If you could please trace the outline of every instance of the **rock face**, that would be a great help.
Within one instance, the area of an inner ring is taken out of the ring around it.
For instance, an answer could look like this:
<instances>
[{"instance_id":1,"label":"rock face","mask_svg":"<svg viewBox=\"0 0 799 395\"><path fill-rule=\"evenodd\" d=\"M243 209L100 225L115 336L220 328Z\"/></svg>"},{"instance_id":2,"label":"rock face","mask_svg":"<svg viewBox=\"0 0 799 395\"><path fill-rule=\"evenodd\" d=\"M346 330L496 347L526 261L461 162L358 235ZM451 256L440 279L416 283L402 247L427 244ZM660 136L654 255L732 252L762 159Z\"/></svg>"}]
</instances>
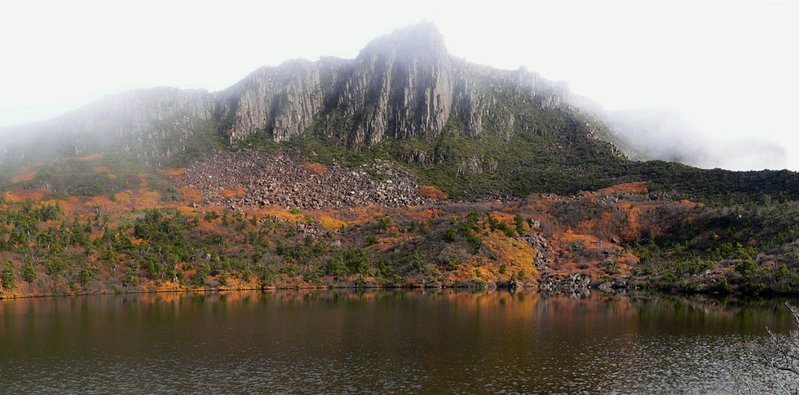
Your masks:
<instances>
[{"instance_id":1,"label":"rock face","mask_svg":"<svg viewBox=\"0 0 799 395\"><path fill-rule=\"evenodd\" d=\"M133 91L109 97L50 121L16 128L17 135L26 136L26 149L17 149L21 140L0 142L0 152L37 152L43 159L53 154L78 155L88 152L110 153L157 165L191 148L186 146L194 136L221 136L231 144L263 131L274 141L282 142L311 130L353 149L362 149L387 140L421 139L428 140L440 135L449 123L457 124L468 136L482 134L488 122L499 134L509 137L520 124L514 113L497 111L498 102L505 96L540 109L566 107L568 93L564 84L553 83L523 69L515 71L499 70L472 64L448 54L441 35L435 26L428 22L401 29L372 41L352 60L325 58L315 62L299 60L289 61L275 67L263 67L227 89L214 93L163 88ZM57 152L38 152L35 146L58 147ZM12 155L4 155L0 160L10 160Z\"/></svg>"},{"instance_id":2,"label":"rock face","mask_svg":"<svg viewBox=\"0 0 799 395\"><path fill-rule=\"evenodd\" d=\"M524 70L508 71L474 65L447 54L442 37L434 25L423 23L400 30L370 42L354 60L323 59L318 62L294 61L275 67L266 67L256 71L239 83L219 94L221 104L218 114L219 119L231 120L226 133L231 141L243 139L261 130L269 131L274 141L283 141L301 134L316 123L325 135L354 147L370 146L385 140L400 140L412 138L427 139L437 136L445 127L452 116L458 117L471 134L480 134L483 129L483 119L497 102L492 93L497 89L511 89L542 108L554 108L562 105L568 93L565 85L552 83ZM515 119L511 116L503 120L501 127L507 131L512 131Z\"/></svg>"}]
</instances>

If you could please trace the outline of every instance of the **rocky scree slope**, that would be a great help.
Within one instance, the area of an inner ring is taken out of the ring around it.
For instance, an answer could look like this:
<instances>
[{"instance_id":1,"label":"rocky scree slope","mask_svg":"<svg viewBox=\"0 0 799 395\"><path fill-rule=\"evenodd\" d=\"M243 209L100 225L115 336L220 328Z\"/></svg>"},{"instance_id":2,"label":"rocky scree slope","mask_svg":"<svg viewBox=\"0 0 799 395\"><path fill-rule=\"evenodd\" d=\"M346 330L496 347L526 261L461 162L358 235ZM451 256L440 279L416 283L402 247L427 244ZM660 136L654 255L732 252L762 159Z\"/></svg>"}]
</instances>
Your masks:
<instances>
[{"instance_id":1,"label":"rocky scree slope","mask_svg":"<svg viewBox=\"0 0 799 395\"><path fill-rule=\"evenodd\" d=\"M234 152L217 151L205 158L194 162L186 171L183 177L188 186L201 192L205 200L197 203L230 206L264 206L273 205L311 209L354 207L369 205L379 205L389 207L401 207L431 203L430 199L422 198L417 192L418 186L413 180L413 176L405 169L392 162L378 161L355 170L349 170L336 165L330 167L297 162L288 153L280 152L273 154L246 149ZM377 180L371 174L378 175L381 180Z\"/></svg>"}]
</instances>

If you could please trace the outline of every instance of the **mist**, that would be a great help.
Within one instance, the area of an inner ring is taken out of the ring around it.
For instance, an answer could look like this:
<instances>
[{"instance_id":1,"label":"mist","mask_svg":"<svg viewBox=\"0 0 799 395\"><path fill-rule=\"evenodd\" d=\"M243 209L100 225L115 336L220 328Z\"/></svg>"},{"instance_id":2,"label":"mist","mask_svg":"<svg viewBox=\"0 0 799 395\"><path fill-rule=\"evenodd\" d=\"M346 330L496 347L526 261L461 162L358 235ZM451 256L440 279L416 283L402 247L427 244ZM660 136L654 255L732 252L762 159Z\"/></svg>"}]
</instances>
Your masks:
<instances>
[{"instance_id":1,"label":"mist","mask_svg":"<svg viewBox=\"0 0 799 395\"><path fill-rule=\"evenodd\" d=\"M725 139L703 134L681 114L672 110L643 109L620 111L610 111L606 113L606 121L614 132L645 158L677 162L705 169L718 168L733 170L761 170L766 169L777 170L787 168L789 163L787 149L780 145L766 140L754 138L739 138L733 137Z\"/></svg>"}]
</instances>

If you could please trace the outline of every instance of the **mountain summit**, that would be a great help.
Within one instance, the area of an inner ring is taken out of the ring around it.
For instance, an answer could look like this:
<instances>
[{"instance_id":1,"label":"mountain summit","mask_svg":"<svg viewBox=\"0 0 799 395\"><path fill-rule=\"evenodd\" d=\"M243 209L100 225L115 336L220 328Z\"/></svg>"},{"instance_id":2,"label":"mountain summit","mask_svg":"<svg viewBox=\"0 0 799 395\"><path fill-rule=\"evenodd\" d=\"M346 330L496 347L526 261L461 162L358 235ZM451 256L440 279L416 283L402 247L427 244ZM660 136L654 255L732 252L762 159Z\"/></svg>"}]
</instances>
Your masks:
<instances>
[{"instance_id":1,"label":"mountain summit","mask_svg":"<svg viewBox=\"0 0 799 395\"><path fill-rule=\"evenodd\" d=\"M502 71L467 63L448 54L441 35L433 24L422 23L401 29L372 41L353 60L325 59L318 62L294 61L275 67L262 68L220 94L219 119L229 120L230 128L225 131L231 142L245 139L262 130L270 134L274 141L281 142L300 135L311 129L331 139L356 149L373 146L385 140L430 139L439 136L450 121L460 122L468 135L480 135L488 118L506 135L512 134L515 118L512 111L497 119L498 103L492 92L498 89L511 89L539 108L556 108L562 104L567 93L565 85L547 82L535 74L522 71Z\"/></svg>"}]
</instances>

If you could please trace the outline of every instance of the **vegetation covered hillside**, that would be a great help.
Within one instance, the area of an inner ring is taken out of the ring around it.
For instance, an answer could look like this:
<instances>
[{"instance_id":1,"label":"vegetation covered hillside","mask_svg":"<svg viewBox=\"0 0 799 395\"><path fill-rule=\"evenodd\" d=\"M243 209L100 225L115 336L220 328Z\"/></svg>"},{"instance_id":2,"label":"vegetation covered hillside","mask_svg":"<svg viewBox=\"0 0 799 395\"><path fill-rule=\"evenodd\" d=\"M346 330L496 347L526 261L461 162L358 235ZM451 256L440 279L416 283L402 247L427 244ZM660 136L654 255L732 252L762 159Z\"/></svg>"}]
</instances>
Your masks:
<instances>
[{"instance_id":1,"label":"vegetation covered hillside","mask_svg":"<svg viewBox=\"0 0 799 395\"><path fill-rule=\"evenodd\" d=\"M436 203L407 208L368 206L334 209L286 209L273 206L236 208L196 205L200 192L181 184L174 196L165 196L148 186L156 182L143 177L135 189L89 198L55 196L42 191L14 191L5 193L0 204L0 261L2 265L2 297L63 294L222 289L255 289L279 287L444 287L531 286L550 292L584 293L597 289L605 291L654 290L713 293L788 294L799 292L799 207L793 202L713 208L689 201L652 200L644 184L627 184L595 192L569 196L535 195L518 202Z\"/></svg>"}]
</instances>

